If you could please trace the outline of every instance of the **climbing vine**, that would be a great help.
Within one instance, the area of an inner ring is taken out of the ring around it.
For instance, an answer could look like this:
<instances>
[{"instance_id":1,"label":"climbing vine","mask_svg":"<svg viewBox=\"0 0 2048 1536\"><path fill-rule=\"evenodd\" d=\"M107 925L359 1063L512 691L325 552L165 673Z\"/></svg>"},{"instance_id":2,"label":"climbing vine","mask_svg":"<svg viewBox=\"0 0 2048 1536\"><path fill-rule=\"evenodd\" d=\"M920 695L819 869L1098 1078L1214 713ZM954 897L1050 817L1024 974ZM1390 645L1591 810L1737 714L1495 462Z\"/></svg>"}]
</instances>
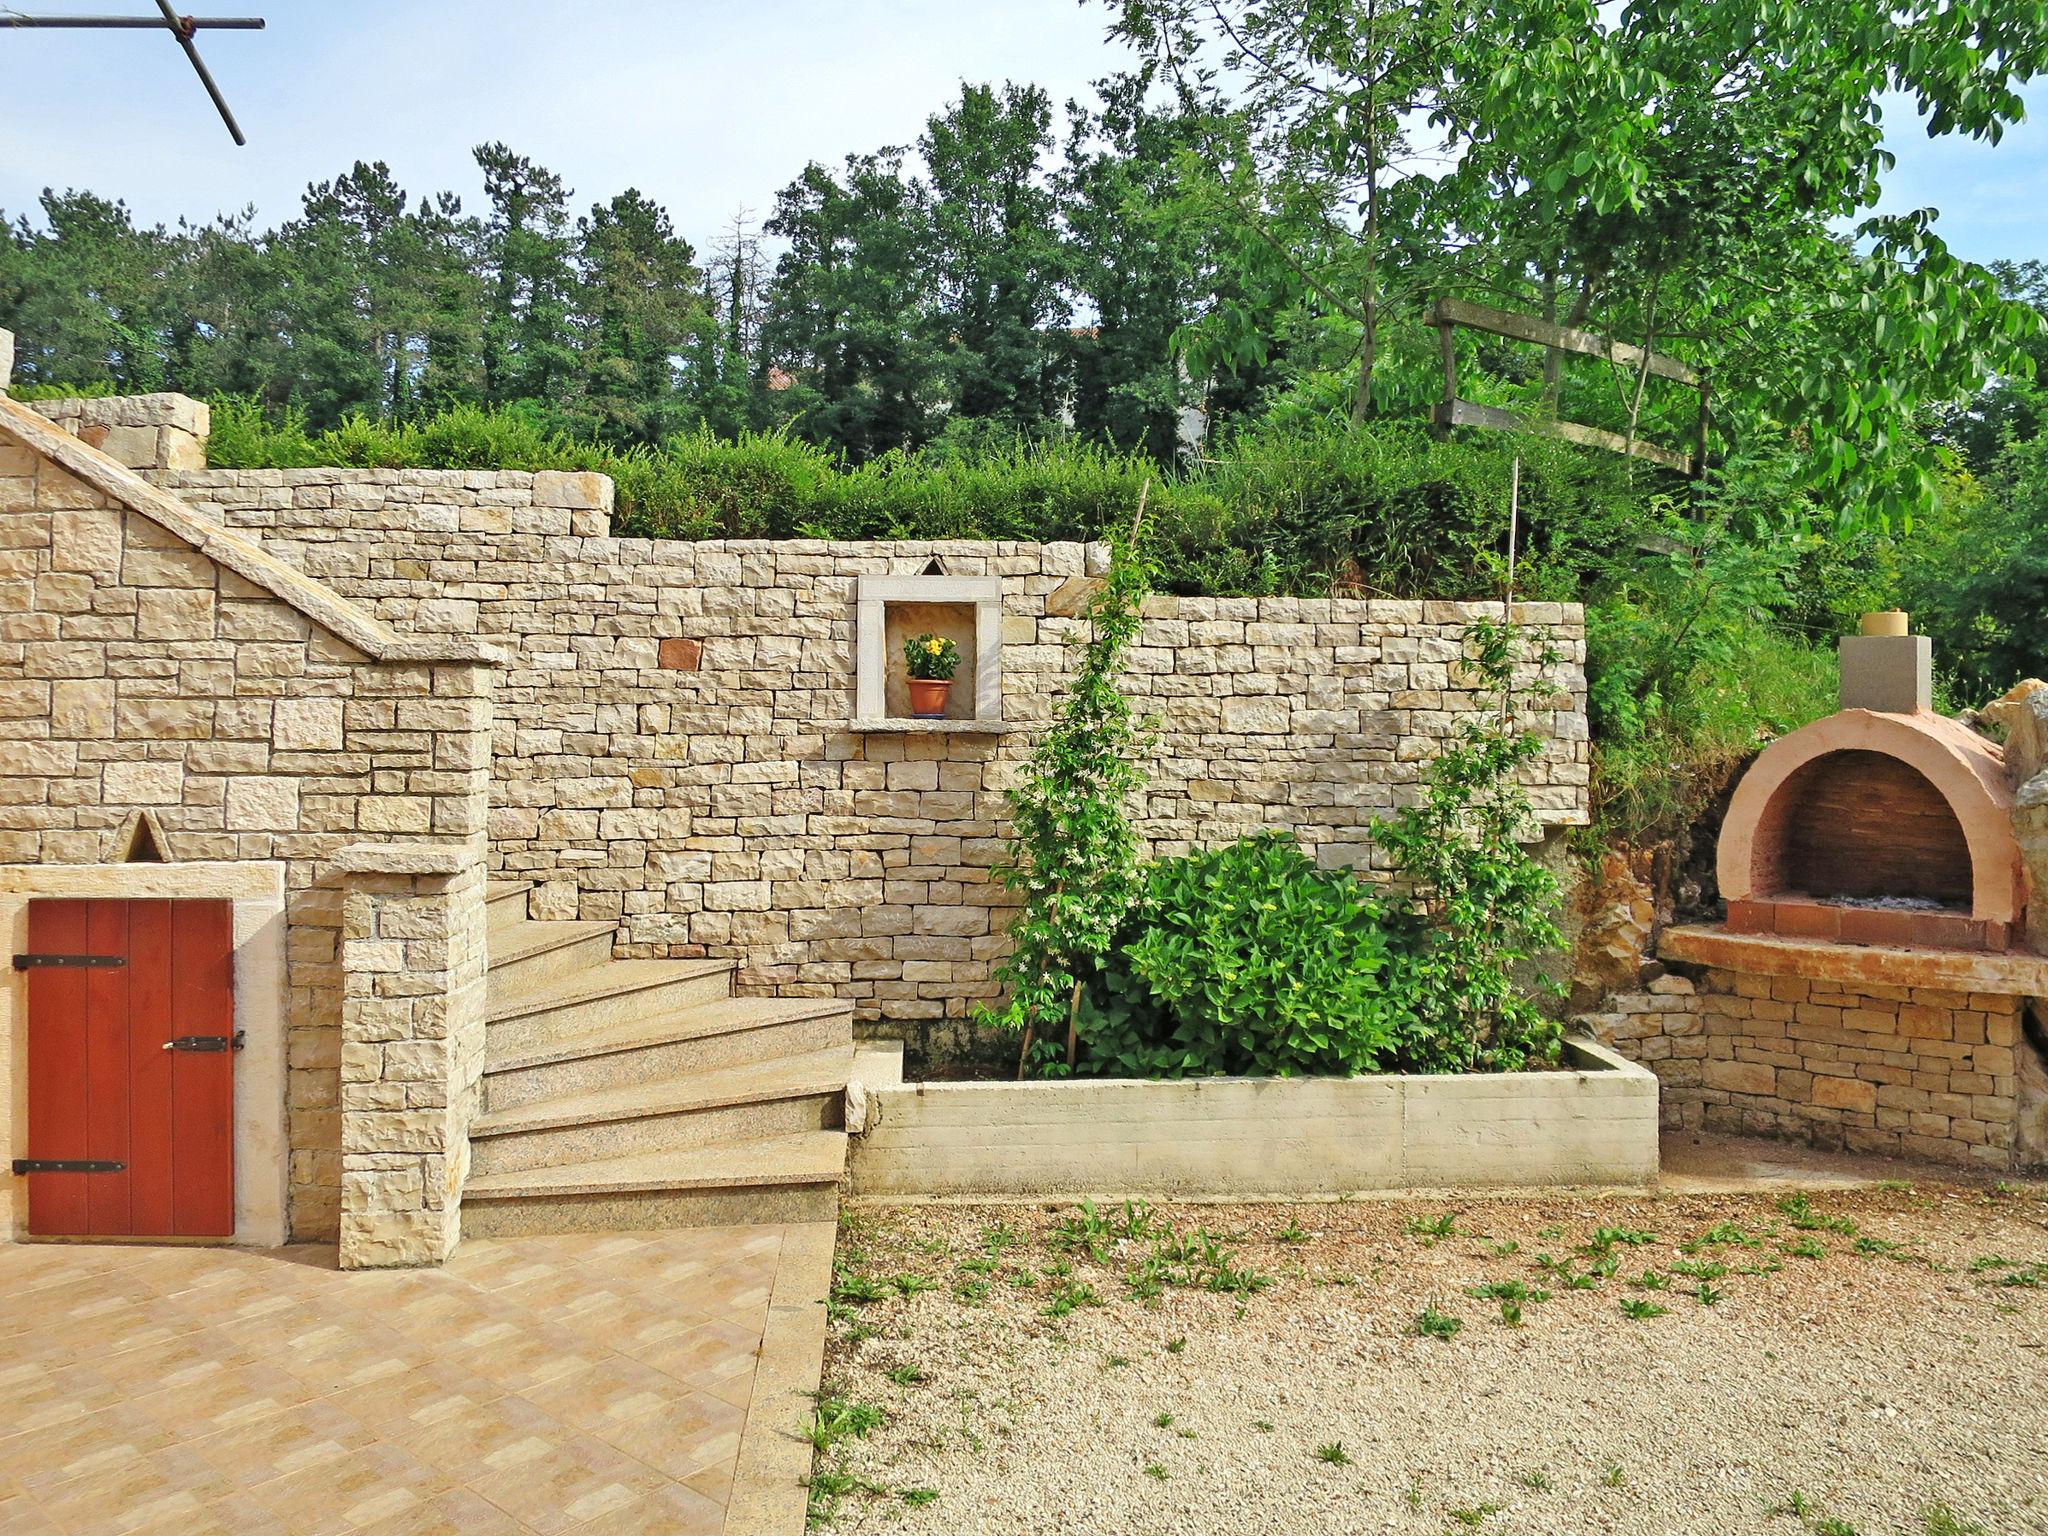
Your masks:
<instances>
[{"instance_id":1,"label":"climbing vine","mask_svg":"<svg viewBox=\"0 0 2048 1536\"><path fill-rule=\"evenodd\" d=\"M1151 586L1151 564L1142 550L1144 499L1129 537L1115 544L1109 571L1082 614L1090 629L1080 665L1020 781L1005 795L1014 827L997 878L1023 901L1009 930L1014 948L999 972L1009 999L1002 1011L984 1017L1020 1032L1019 1072L1033 1059L1056 1070L1074 1061L1082 966L1107 950L1138 889L1138 843L1129 804L1146 780L1138 759L1142 732L1118 683L1118 673L1140 627L1140 607Z\"/></svg>"}]
</instances>

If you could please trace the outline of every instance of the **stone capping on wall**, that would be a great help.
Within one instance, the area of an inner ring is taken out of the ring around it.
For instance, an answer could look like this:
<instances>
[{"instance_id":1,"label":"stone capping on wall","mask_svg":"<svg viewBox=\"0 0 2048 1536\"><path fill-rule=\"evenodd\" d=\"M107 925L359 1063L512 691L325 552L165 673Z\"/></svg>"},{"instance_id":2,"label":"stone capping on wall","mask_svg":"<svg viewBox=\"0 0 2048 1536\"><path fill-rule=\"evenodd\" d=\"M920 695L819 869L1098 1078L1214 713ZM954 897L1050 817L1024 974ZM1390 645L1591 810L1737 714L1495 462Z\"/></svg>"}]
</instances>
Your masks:
<instances>
[{"instance_id":1,"label":"stone capping on wall","mask_svg":"<svg viewBox=\"0 0 2048 1536\"><path fill-rule=\"evenodd\" d=\"M887 1199L1038 1196L1280 1198L1325 1197L1369 1190L1654 1184L1658 1171L1658 1083L1652 1074L1588 1039L1565 1041L1571 1071L1332 1078L1220 1078L859 1084L864 1131L850 1141L849 1176L854 1196Z\"/></svg>"},{"instance_id":2,"label":"stone capping on wall","mask_svg":"<svg viewBox=\"0 0 2048 1536\"><path fill-rule=\"evenodd\" d=\"M205 443L210 431L210 407L176 392L102 398L65 398L28 402L29 408L125 466L140 471L195 470L205 467Z\"/></svg>"},{"instance_id":3,"label":"stone capping on wall","mask_svg":"<svg viewBox=\"0 0 2048 1536\"><path fill-rule=\"evenodd\" d=\"M374 660L398 662L503 664L507 658L496 648L465 637L406 636L248 539L202 518L178 499L23 405L0 396L0 435L13 437L38 456L172 534L208 558L251 583Z\"/></svg>"},{"instance_id":4,"label":"stone capping on wall","mask_svg":"<svg viewBox=\"0 0 2048 1536\"><path fill-rule=\"evenodd\" d=\"M1729 932L1718 925L1687 925L1665 929L1658 940L1658 957L1756 975L1783 976L1831 982L1848 991L1865 984L2022 996L2048 996L2048 959L2023 952L1994 953L1924 948L1898 948Z\"/></svg>"},{"instance_id":5,"label":"stone capping on wall","mask_svg":"<svg viewBox=\"0 0 2048 1536\"><path fill-rule=\"evenodd\" d=\"M1825 755L1860 749L1896 758L1919 772L1943 797L1961 825L1972 863L1972 917L1981 922L2012 925L2021 903L2022 870L2011 823L2012 799L2001 750L1962 723L1932 713L1907 715L1849 708L1793 732L1769 746L1739 782L1723 821L1717 851L1717 875L1721 897L1728 902L1767 900L1775 893L1758 891L1755 876L1756 842L1774 797L1801 768Z\"/></svg>"}]
</instances>

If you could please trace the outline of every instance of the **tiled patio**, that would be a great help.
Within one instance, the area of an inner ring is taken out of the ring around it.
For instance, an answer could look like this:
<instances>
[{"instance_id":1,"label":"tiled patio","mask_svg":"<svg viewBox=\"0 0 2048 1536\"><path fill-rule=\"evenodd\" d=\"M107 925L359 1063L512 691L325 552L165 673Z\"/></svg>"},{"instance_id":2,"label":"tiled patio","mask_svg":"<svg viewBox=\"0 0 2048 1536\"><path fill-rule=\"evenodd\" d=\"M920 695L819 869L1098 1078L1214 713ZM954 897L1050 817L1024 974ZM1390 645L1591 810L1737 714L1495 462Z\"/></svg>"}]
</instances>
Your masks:
<instances>
[{"instance_id":1,"label":"tiled patio","mask_svg":"<svg viewBox=\"0 0 2048 1536\"><path fill-rule=\"evenodd\" d=\"M117 1532L511 1536L515 1533L719 1533L797 1536L806 1446L793 1435L815 1383L833 1231L813 1224L469 1242L442 1271L338 1272L330 1246L259 1252L186 1247L0 1246L0 1404L0 1534Z\"/></svg>"}]
</instances>

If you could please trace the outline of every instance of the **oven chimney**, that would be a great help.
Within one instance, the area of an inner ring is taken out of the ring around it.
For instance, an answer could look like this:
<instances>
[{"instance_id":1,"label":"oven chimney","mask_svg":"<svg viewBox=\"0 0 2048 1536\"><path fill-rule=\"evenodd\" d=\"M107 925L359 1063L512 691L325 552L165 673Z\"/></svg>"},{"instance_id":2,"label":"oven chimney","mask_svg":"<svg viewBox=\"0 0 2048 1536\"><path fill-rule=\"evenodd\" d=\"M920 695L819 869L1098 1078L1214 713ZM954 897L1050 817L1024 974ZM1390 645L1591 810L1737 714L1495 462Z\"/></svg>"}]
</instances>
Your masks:
<instances>
[{"instance_id":1,"label":"oven chimney","mask_svg":"<svg viewBox=\"0 0 2048 1536\"><path fill-rule=\"evenodd\" d=\"M1863 614L1859 634L1839 639L1840 707L1899 714L1930 713L1932 705L1930 637L1910 634L1906 612L1892 610Z\"/></svg>"}]
</instances>

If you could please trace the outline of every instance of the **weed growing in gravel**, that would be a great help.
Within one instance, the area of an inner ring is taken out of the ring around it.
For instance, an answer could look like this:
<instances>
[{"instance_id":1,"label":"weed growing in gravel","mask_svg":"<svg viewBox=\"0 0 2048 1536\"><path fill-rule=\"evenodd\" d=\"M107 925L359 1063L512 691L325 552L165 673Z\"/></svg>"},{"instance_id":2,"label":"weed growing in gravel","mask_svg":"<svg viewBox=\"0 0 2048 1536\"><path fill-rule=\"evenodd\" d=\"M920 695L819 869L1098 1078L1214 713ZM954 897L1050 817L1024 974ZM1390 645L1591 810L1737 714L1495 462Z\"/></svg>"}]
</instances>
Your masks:
<instances>
[{"instance_id":1,"label":"weed growing in gravel","mask_svg":"<svg viewBox=\"0 0 2048 1536\"><path fill-rule=\"evenodd\" d=\"M2027 1262L1991 1255L1987 1255L1974 1260L1970 1267L1972 1274L1990 1275L1997 1271L1992 1283L2005 1287L2036 1288L2048 1288L2048 1262Z\"/></svg>"},{"instance_id":2,"label":"weed growing in gravel","mask_svg":"<svg viewBox=\"0 0 2048 1536\"><path fill-rule=\"evenodd\" d=\"M1264 1419L1254 1419L1251 1426L1257 1431L1263 1433L1273 1433L1276 1427L1272 1421Z\"/></svg>"},{"instance_id":3,"label":"weed growing in gravel","mask_svg":"<svg viewBox=\"0 0 2048 1536\"><path fill-rule=\"evenodd\" d=\"M1170 1412L1163 1411L1156 1414L1152 1421L1155 1428L1169 1428L1175 1423L1175 1416Z\"/></svg>"},{"instance_id":4,"label":"weed growing in gravel","mask_svg":"<svg viewBox=\"0 0 2048 1536\"><path fill-rule=\"evenodd\" d=\"M998 1222L984 1227L980 1235L980 1240L984 1250L990 1257L999 1257L1008 1249L1019 1246L1024 1242L1023 1234L1003 1223Z\"/></svg>"},{"instance_id":5,"label":"weed growing in gravel","mask_svg":"<svg viewBox=\"0 0 2048 1536\"><path fill-rule=\"evenodd\" d=\"M1488 1282L1471 1288L1467 1293L1479 1299L1488 1299L1526 1303L1540 1303L1551 1299L1552 1293L1539 1287L1532 1287L1517 1279Z\"/></svg>"},{"instance_id":6,"label":"weed growing in gravel","mask_svg":"<svg viewBox=\"0 0 2048 1536\"><path fill-rule=\"evenodd\" d=\"M1520 1480L1523 1486L1533 1491L1542 1492L1552 1491L1553 1485L1550 1479L1540 1472L1529 1472L1522 1475Z\"/></svg>"},{"instance_id":7,"label":"weed growing in gravel","mask_svg":"<svg viewBox=\"0 0 2048 1536\"><path fill-rule=\"evenodd\" d=\"M1051 1300L1041 1311L1041 1315L1051 1318L1065 1317L1081 1306L1099 1307L1104 1304L1101 1298L1089 1284L1077 1281L1069 1281L1061 1286L1054 1294Z\"/></svg>"},{"instance_id":8,"label":"weed growing in gravel","mask_svg":"<svg viewBox=\"0 0 2048 1536\"><path fill-rule=\"evenodd\" d=\"M1858 1229L1856 1221L1846 1216L1823 1216L1812 1209L1809 1196L1803 1193L1795 1193L1780 1198L1776 1206L1787 1218L1790 1225L1795 1229L1805 1231L1827 1231L1846 1236L1854 1235ZM1910 1191L1910 1184L1904 1184L1904 1188Z\"/></svg>"},{"instance_id":9,"label":"weed growing in gravel","mask_svg":"<svg viewBox=\"0 0 2048 1536\"><path fill-rule=\"evenodd\" d=\"M1517 1240L1502 1240L1487 1243L1487 1249L1490 1256L1497 1259L1511 1256L1519 1252L1521 1245Z\"/></svg>"},{"instance_id":10,"label":"weed growing in gravel","mask_svg":"<svg viewBox=\"0 0 2048 1536\"><path fill-rule=\"evenodd\" d=\"M1113 1370L1129 1366L1131 1362L1129 1358L1118 1354L1111 1354L1104 1359L1102 1367L1106 1370Z\"/></svg>"},{"instance_id":11,"label":"weed growing in gravel","mask_svg":"<svg viewBox=\"0 0 2048 1536\"><path fill-rule=\"evenodd\" d=\"M1825 1245L1816 1237L1807 1234L1791 1242L1781 1245L1780 1251L1788 1256L1813 1260L1825 1259L1827 1252Z\"/></svg>"},{"instance_id":12,"label":"weed growing in gravel","mask_svg":"<svg viewBox=\"0 0 2048 1536\"><path fill-rule=\"evenodd\" d=\"M1653 1269L1646 1269L1641 1275L1631 1280L1628 1284L1639 1289L1657 1291L1667 1290L1672 1284L1670 1276Z\"/></svg>"},{"instance_id":13,"label":"weed growing in gravel","mask_svg":"<svg viewBox=\"0 0 2048 1536\"><path fill-rule=\"evenodd\" d=\"M1823 1518L1813 1522L1812 1529L1814 1536L1860 1536L1858 1529L1848 1522L1837 1518Z\"/></svg>"},{"instance_id":14,"label":"weed growing in gravel","mask_svg":"<svg viewBox=\"0 0 2048 1536\"><path fill-rule=\"evenodd\" d=\"M977 1307L983 1305L989 1293L990 1285L986 1280L976 1279L955 1283L953 1295L965 1305Z\"/></svg>"},{"instance_id":15,"label":"weed growing in gravel","mask_svg":"<svg viewBox=\"0 0 2048 1536\"><path fill-rule=\"evenodd\" d=\"M1790 1515L1803 1519L1810 1517L1814 1512L1812 1504L1800 1490L1794 1490L1784 1502L1767 1506L1765 1510L1766 1517L1773 1517L1781 1515Z\"/></svg>"},{"instance_id":16,"label":"weed growing in gravel","mask_svg":"<svg viewBox=\"0 0 2048 1536\"><path fill-rule=\"evenodd\" d=\"M1499 1303L1501 1323L1510 1328L1523 1326L1523 1310L1521 1304L1510 1300L1504 1300Z\"/></svg>"},{"instance_id":17,"label":"weed growing in gravel","mask_svg":"<svg viewBox=\"0 0 2048 1536\"><path fill-rule=\"evenodd\" d=\"M845 1471L821 1470L813 1473L807 1483L807 1525L816 1526L830 1523L841 1500L849 1494L857 1492L877 1497L887 1497L890 1491L884 1486Z\"/></svg>"},{"instance_id":18,"label":"weed growing in gravel","mask_svg":"<svg viewBox=\"0 0 2048 1536\"><path fill-rule=\"evenodd\" d=\"M888 1282L851 1269L843 1269L835 1278L833 1299L842 1303L868 1304L882 1300L894 1294L894 1287Z\"/></svg>"},{"instance_id":19,"label":"weed growing in gravel","mask_svg":"<svg viewBox=\"0 0 2048 1536\"><path fill-rule=\"evenodd\" d=\"M1602 1474L1601 1481L1604 1486L1619 1488L1625 1484L1625 1475L1621 1466L1617 1463L1610 1463Z\"/></svg>"},{"instance_id":20,"label":"weed growing in gravel","mask_svg":"<svg viewBox=\"0 0 2048 1536\"><path fill-rule=\"evenodd\" d=\"M919 1367L912 1363L892 1368L885 1373L888 1379L896 1385L905 1387L921 1384L928 1379L926 1373Z\"/></svg>"},{"instance_id":21,"label":"weed growing in gravel","mask_svg":"<svg viewBox=\"0 0 2048 1536\"><path fill-rule=\"evenodd\" d=\"M1760 1246L1762 1240L1748 1233L1737 1223L1724 1221L1716 1224L1681 1246L1680 1252L1688 1255L1697 1254L1702 1248L1720 1246L1738 1246L1751 1247Z\"/></svg>"},{"instance_id":22,"label":"weed growing in gravel","mask_svg":"<svg viewBox=\"0 0 2048 1536\"><path fill-rule=\"evenodd\" d=\"M1714 1306L1725 1298L1726 1290L1717 1288L1706 1282L1702 1281L1693 1293L1694 1298L1703 1306Z\"/></svg>"},{"instance_id":23,"label":"weed growing in gravel","mask_svg":"<svg viewBox=\"0 0 2048 1536\"><path fill-rule=\"evenodd\" d=\"M1654 1233L1629 1228L1604 1225L1596 1229L1581 1252L1593 1256L1604 1256L1618 1245L1634 1247L1652 1244L1657 1240Z\"/></svg>"},{"instance_id":24,"label":"weed growing in gravel","mask_svg":"<svg viewBox=\"0 0 2048 1536\"><path fill-rule=\"evenodd\" d=\"M1289 1223L1275 1234L1276 1240L1282 1243L1293 1245L1305 1243L1309 1240L1310 1235L1308 1231L1300 1226L1297 1219L1290 1217Z\"/></svg>"},{"instance_id":25,"label":"weed growing in gravel","mask_svg":"<svg viewBox=\"0 0 2048 1536\"><path fill-rule=\"evenodd\" d=\"M1925 1536L1989 1536L1986 1528L1975 1522L1965 1520L1958 1516L1944 1503L1938 1501L1924 1508L1922 1515Z\"/></svg>"},{"instance_id":26,"label":"weed growing in gravel","mask_svg":"<svg viewBox=\"0 0 2048 1536\"><path fill-rule=\"evenodd\" d=\"M1489 1515L1500 1512L1501 1506L1492 1504L1485 1504L1472 1507L1456 1507L1448 1511L1449 1517L1459 1525L1469 1529L1475 1529L1481 1526Z\"/></svg>"},{"instance_id":27,"label":"weed growing in gravel","mask_svg":"<svg viewBox=\"0 0 2048 1536\"><path fill-rule=\"evenodd\" d=\"M936 1489L920 1487L918 1488L906 1488L899 1491L899 1497L905 1505L914 1508L925 1507L935 1502L939 1496Z\"/></svg>"},{"instance_id":28,"label":"weed growing in gravel","mask_svg":"<svg viewBox=\"0 0 2048 1536\"><path fill-rule=\"evenodd\" d=\"M1327 1464L1340 1467L1350 1465L1352 1460L1340 1442L1330 1442L1317 1447L1315 1453L1318 1459Z\"/></svg>"},{"instance_id":29,"label":"weed growing in gravel","mask_svg":"<svg viewBox=\"0 0 2048 1536\"><path fill-rule=\"evenodd\" d=\"M1186 1336L1178 1336L1167 1341L1164 1347L1169 1354L1178 1355L1185 1351L1188 1342Z\"/></svg>"},{"instance_id":30,"label":"weed growing in gravel","mask_svg":"<svg viewBox=\"0 0 2048 1536\"><path fill-rule=\"evenodd\" d=\"M1170 1473L1163 1465L1156 1463L1149 1463L1143 1469L1145 1475L1161 1482L1168 1480Z\"/></svg>"},{"instance_id":31,"label":"weed growing in gravel","mask_svg":"<svg viewBox=\"0 0 2048 1536\"><path fill-rule=\"evenodd\" d=\"M939 1282L923 1275L912 1273L905 1273L894 1276L890 1282L901 1296L907 1299L912 1298L921 1293L938 1288Z\"/></svg>"},{"instance_id":32,"label":"weed growing in gravel","mask_svg":"<svg viewBox=\"0 0 2048 1536\"><path fill-rule=\"evenodd\" d=\"M1426 1218L1417 1216L1409 1217L1404 1224L1404 1230L1408 1235L1420 1238L1427 1244L1456 1235L1455 1213L1442 1213L1434 1217Z\"/></svg>"},{"instance_id":33,"label":"weed growing in gravel","mask_svg":"<svg viewBox=\"0 0 2048 1536\"><path fill-rule=\"evenodd\" d=\"M1672 1263L1670 1267L1672 1273L1703 1282L1708 1282L1722 1278L1728 1274L1728 1266L1719 1262L1686 1260L1682 1259Z\"/></svg>"},{"instance_id":34,"label":"weed growing in gravel","mask_svg":"<svg viewBox=\"0 0 2048 1536\"><path fill-rule=\"evenodd\" d=\"M883 1411L872 1405L830 1396L821 1396L805 1430L806 1437L817 1452L825 1452L845 1438L861 1438L884 1422Z\"/></svg>"},{"instance_id":35,"label":"weed growing in gravel","mask_svg":"<svg viewBox=\"0 0 2048 1536\"><path fill-rule=\"evenodd\" d=\"M1629 1297L1622 1299L1619 1305L1622 1313L1631 1319L1642 1320L1667 1315L1668 1308L1644 1298Z\"/></svg>"},{"instance_id":36,"label":"weed growing in gravel","mask_svg":"<svg viewBox=\"0 0 2048 1536\"><path fill-rule=\"evenodd\" d=\"M1438 1311L1432 1307L1425 1307L1415 1319L1412 1330L1416 1336L1434 1338L1445 1341L1452 1339L1463 1327L1462 1319Z\"/></svg>"}]
</instances>

